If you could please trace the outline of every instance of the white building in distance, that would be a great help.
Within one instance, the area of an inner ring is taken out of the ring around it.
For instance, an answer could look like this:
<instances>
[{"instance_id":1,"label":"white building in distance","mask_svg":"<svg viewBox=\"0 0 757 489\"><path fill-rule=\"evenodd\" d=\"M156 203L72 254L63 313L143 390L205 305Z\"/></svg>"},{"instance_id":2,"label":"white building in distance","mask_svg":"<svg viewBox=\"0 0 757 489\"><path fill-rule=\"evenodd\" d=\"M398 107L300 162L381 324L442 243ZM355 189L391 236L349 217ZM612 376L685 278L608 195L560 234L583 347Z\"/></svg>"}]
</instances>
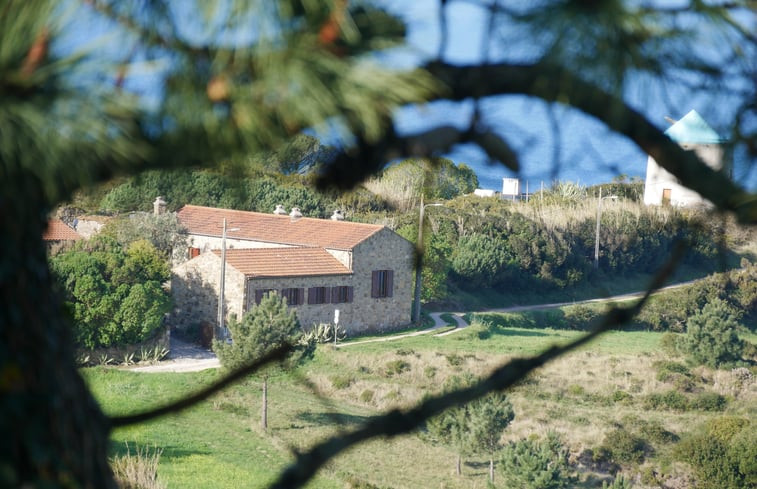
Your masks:
<instances>
[{"instance_id":1,"label":"white building in distance","mask_svg":"<svg viewBox=\"0 0 757 489\"><path fill-rule=\"evenodd\" d=\"M713 169L719 170L723 168L724 160L723 139L713 130L695 110L692 110L666 130L665 134L680 145L683 149L696 152L700 159ZM688 206L706 205L710 204L697 193L681 185L676 177L660 166L650 155L647 164L644 197L644 204L649 205L669 205L683 207Z\"/></svg>"}]
</instances>

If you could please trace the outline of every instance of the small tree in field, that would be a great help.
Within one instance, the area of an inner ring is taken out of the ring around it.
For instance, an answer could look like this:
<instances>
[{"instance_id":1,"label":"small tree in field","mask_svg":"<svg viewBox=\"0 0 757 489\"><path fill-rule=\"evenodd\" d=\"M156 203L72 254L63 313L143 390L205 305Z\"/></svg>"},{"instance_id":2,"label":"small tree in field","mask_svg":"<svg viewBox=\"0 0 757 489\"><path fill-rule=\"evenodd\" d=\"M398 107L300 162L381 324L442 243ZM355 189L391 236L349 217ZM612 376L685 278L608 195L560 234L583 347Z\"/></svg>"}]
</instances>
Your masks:
<instances>
[{"instance_id":1,"label":"small tree in field","mask_svg":"<svg viewBox=\"0 0 757 489\"><path fill-rule=\"evenodd\" d=\"M744 349L744 341L738 337L739 324L725 302L717 299L705 305L705 306L687 321L687 332L682 346L693 361L714 368L731 365L742 360L742 356Z\"/></svg>"},{"instance_id":2,"label":"small tree in field","mask_svg":"<svg viewBox=\"0 0 757 489\"><path fill-rule=\"evenodd\" d=\"M493 483L494 473L494 455L501 448L500 439L504 431L514 418L514 413L512 405L505 395L500 392L494 392L468 405L467 428L467 434L469 442L473 451L489 455L489 470L490 482Z\"/></svg>"},{"instance_id":3,"label":"small tree in field","mask_svg":"<svg viewBox=\"0 0 757 489\"><path fill-rule=\"evenodd\" d=\"M301 331L299 323L293 310L288 308L285 299L274 293L268 293L262 299L259 305L253 306L243 317L241 321L232 318L228 324L231 335L232 343L227 343L219 341L214 342L214 348L224 369L233 370L265 355L275 349L290 344L295 344ZM268 373L263 371L261 426L267 430L267 387Z\"/></svg>"}]
</instances>

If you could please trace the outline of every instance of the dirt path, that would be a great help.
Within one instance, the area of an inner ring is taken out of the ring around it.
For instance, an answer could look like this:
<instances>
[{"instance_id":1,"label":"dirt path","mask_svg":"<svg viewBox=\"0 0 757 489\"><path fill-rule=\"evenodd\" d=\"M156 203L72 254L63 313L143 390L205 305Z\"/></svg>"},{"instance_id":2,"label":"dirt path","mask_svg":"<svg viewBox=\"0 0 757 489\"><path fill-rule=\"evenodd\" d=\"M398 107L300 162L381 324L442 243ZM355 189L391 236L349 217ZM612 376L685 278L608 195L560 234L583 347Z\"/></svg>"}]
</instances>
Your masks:
<instances>
[{"instance_id":1,"label":"dirt path","mask_svg":"<svg viewBox=\"0 0 757 489\"><path fill-rule=\"evenodd\" d=\"M148 373L167 372L193 372L207 369L220 367L220 363L215 354L211 351L181 340L172 335L170 341L170 351L166 359L154 365L134 367L128 370L136 372Z\"/></svg>"}]
</instances>

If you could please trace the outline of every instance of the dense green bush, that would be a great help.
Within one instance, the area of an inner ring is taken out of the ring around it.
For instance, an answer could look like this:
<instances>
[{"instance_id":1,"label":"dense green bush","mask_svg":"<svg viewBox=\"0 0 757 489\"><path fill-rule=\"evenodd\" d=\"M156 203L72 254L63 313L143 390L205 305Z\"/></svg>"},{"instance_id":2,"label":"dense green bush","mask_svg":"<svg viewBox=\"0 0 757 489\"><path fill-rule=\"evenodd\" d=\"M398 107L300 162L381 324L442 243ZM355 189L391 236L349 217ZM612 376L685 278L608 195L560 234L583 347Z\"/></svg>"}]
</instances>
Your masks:
<instances>
[{"instance_id":1,"label":"dense green bush","mask_svg":"<svg viewBox=\"0 0 757 489\"><path fill-rule=\"evenodd\" d=\"M147 241L136 241L124 249L114 240L106 236L99 236L87 241L80 241L69 251L61 253L49 259L53 274L62 291L66 306L72 314L74 339L78 346L89 349L137 343L149 339L162 327L165 314L170 310L170 296L161 286L170 276L169 267L164 257Z\"/></svg>"},{"instance_id":2,"label":"dense green bush","mask_svg":"<svg viewBox=\"0 0 757 489\"><path fill-rule=\"evenodd\" d=\"M569 452L556 433L550 431L545 439L535 439L531 438L509 443L501 452L499 470L505 482L505 487L529 489L556 489L570 487L573 480L568 461Z\"/></svg>"},{"instance_id":3,"label":"dense green bush","mask_svg":"<svg viewBox=\"0 0 757 489\"><path fill-rule=\"evenodd\" d=\"M624 428L618 428L607 433L600 447L595 453L595 458L621 465L636 464L642 463L651 449L647 442L642 438Z\"/></svg>"},{"instance_id":4,"label":"dense green bush","mask_svg":"<svg viewBox=\"0 0 757 489\"><path fill-rule=\"evenodd\" d=\"M692 435L684 439L676 448L675 453L678 459L691 465L697 479L697 486L706 489L740 489L757 487L757 430L753 429L749 420L741 418L721 417L709 421Z\"/></svg>"},{"instance_id":5,"label":"dense green bush","mask_svg":"<svg viewBox=\"0 0 757 489\"><path fill-rule=\"evenodd\" d=\"M648 394L644 400L644 408L650 410L660 410L664 409L678 411L685 411L689 409L689 402L687 397L676 389L672 389L664 392Z\"/></svg>"},{"instance_id":6,"label":"dense green bush","mask_svg":"<svg viewBox=\"0 0 757 489\"><path fill-rule=\"evenodd\" d=\"M255 305L245 313L241 320L232 317L228 324L232 342L215 341L213 347L224 369L232 370L261 357L273 350L288 344L294 345L301 334L300 325L296 317L294 310L287 307L286 300L275 293L269 293L264 296L259 304Z\"/></svg>"},{"instance_id":7,"label":"dense green bush","mask_svg":"<svg viewBox=\"0 0 757 489\"><path fill-rule=\"evenodd\" d=\"M706 365L712 368L725 367L732 367L741 362L745 346L744 341L739 338L737 333L741 326L736 320L729 305L722 300L716 299L706 305L687 321L687 334L681 346L691 359L698 364Z\"/></svg>"}]
</instances>

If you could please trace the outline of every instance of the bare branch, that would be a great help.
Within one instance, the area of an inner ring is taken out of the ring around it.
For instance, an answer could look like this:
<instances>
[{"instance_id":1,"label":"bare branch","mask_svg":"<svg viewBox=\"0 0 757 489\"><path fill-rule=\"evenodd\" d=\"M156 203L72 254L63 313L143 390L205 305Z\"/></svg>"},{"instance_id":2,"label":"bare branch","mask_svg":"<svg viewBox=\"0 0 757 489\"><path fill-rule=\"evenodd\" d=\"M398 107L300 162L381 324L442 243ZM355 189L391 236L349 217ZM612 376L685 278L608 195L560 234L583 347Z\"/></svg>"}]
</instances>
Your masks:
<instances>
[{"instance_id":1,"label":"bare branch","mask_svg":"<svg viewBox=\"0 0 757 489\"><path fill-rule=\"evenodd\" d=\"M257 371L268 364L284 360L293 350L292 345L285 345L271 351L263 357L241 367L216 382L194 394L170 403L164 406L139 413L130 415L109 417L110 428L122 427L143 422L169 414L173 414L193 406L225 388L235 382Z\"/></svg>"},{"instance_id":2,"label":"bare branch","mask_svg":"<svg viewBox=\"0 0 757 489\"><path fill-rule=\"evenodd\" d=\"M681 242L675 248L670 259L656 275L644 296L630 307L615 307L608 312L594 330L572 342L563 346L552 347L535 357L514 359L496 369L491 375L469 387L431 398L407 411L393 410L386 414L371 418L360 428L351 432L337 435L317 445L308 451L297 456L295 460L280 476L270 489L281 489L304 486L326 462L352 446L373 438L395 436L408 433L422 426L425 421L451 407L478 399L490 392L502 390L512 386L521 380L533 370L562 355L586 344L603 333L627 323L639 312L654 291L660 288L671 275L684 253L686 246Z\"/></svg>"}]
</instances>

